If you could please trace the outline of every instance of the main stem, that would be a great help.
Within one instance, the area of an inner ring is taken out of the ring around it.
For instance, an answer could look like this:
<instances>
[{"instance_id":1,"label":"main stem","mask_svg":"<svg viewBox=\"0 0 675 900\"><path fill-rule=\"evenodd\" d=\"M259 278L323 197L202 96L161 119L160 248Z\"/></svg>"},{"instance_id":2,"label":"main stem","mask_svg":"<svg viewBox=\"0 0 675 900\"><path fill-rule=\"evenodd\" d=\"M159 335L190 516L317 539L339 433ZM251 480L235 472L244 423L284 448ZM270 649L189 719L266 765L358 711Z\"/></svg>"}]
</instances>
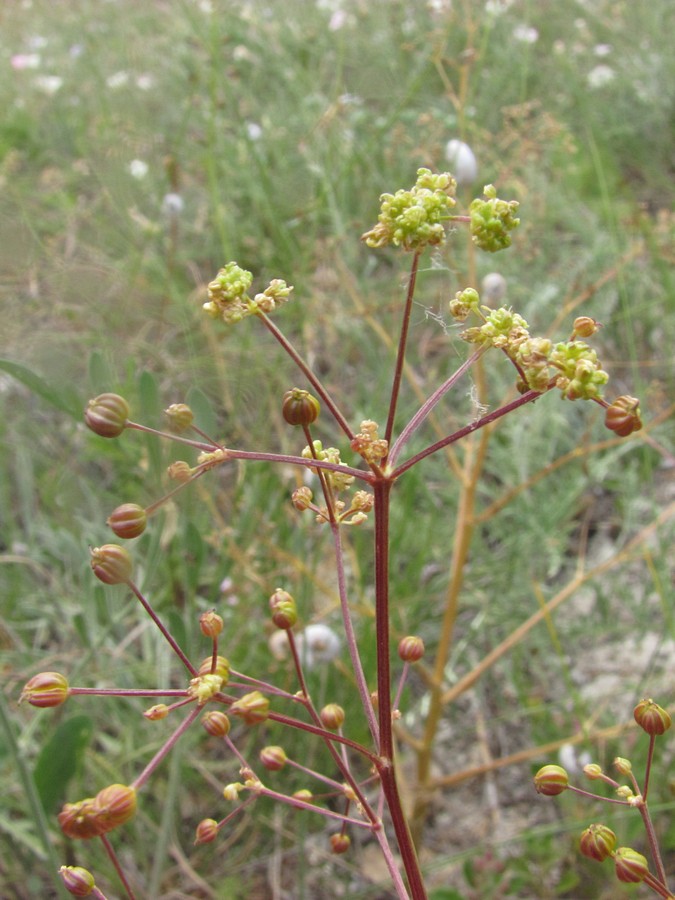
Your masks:
<instances>
[{"instance_id":1,"label":"main stem","mask_svg":"<svg viewBox=\"0 0 675 900\"><path fill-rule=\"evenodd\" d=\"M377 703L379 727L379 761L376 765L387 805L392 821L397 843L413 900L424 900L427 896L416 852L402 806L397 784L394 760L394 741L392 723L389 612L389 513L390 495L393 482L389 479L380 478L374 484L375 541L376 641L377 669Z\"/></svg>"}]
</instances>

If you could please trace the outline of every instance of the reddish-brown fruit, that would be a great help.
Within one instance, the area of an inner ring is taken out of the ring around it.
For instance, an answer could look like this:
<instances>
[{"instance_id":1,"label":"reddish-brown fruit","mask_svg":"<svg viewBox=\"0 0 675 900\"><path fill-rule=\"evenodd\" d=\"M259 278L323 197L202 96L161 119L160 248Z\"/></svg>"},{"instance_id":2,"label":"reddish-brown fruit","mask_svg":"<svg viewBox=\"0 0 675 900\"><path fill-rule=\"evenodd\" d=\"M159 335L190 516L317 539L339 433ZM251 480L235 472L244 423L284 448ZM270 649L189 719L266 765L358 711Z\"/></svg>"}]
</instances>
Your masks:
<instances>
[{"instance_id":1,"label":"reddish-brown fruit","mask_svg":"<svg viewBox=\"0 0 675 900\"><path fill-rule=\"evenodd\" d=\"M128 583L132 573L132 561L129 552L124 548L115 544L106 544L91 550L91 566L94 573L99 580L106 584L115 584Z\"/></svg>"},{"instance_id":2,"label":"reddish-brown fruit","mask_svg":"<svg viewBox=\"0 0 675 900\"><path fill-rule=\"evenodd\" d=\"M320 405L318 399L305 390L297 388L285 392L282 402L282 410L283 416L286 422L291 425L296 426L302 425L307 426L313 423L317 419L320 412Z\"/></svg>"},{"instance_id":3,"label":"reddish-brown fruit","mask_svg":"<svg viewBox=\"0 0 675 900\"><path fill-rule=\"evenodd\" d=\"M559 794L567 789L569 780L566 770L559 766L555 765L546 765L537 772L534 779L535 787L538 793L548 796L554 796Z\"/></svg>"},{"instance_id":4,"label":"reddish-brown fruit","mask_svg":"<svg viewBox=\"0 0 675 900\"><path fill-rule=\"evenodd\" d=\"M398 648L398 656L405 662L416 662L423 658L425 650L424 644L420 636L405 636L399 643Z\"/></svg>"},{"instance_id":5,"label":"reddish-brown fruit","mask_svg":"<svg viewBox=\"0 0 675 900\"><path fill-rule=\"evenodd\" d=\"M672 722L670 714L651 699L643 699L634 709L634 718L637 724L648 734L652 736L656 736L664 734L671 726Z\"/></svg>"},{"instance_id":6,"label":"reddish-brown fruit","mask_svg":"<svg viewBox=\"0 0 675 900\"><path fill-rule=\"evenodd\" d=\"M106 521L109 526L117 536L123 539L131 539L140 536L145 530L147 523L147 517L145 509L138 504L130 503L126 503L117 507L110 515Z\"/></svg>"},{"instance_id":7,"label":"reddish-brown fruit","mask_svg":"<svg viewBox=\"0 0 675 900\"><path fill-rule=\"evenodd\" d=\"M128 403L123 397L113 393L104 393L95 398L89 400L84 413L85 421L88 427L98 435L109 438L116 437L125 429L130 411Z\"/></svg>"},{"instance_id":8,"label":"reddish-brown fruit","mask_svg":"<svg viewBox=\"0 0 675 900\"><path fill-rule=\"evenodd\" d=\"M592 824L581 834L580 841L580 850L583 855L591 859L601 862L611 855L615 848L617 839L615 833L603 824Z\"/></svg>"},{"instance_id":9,"label":"reddish-brown fruit","mask_svg":"<svg viewBox=\"0 0 675 900\"><path fill-rule=\"evenodd\" d=\"M20 703L24 701L37 708L51 708L62 704L69 696L69 687L67 679L59 673L53 672L42 672L34 676L25 684L19 699Z\"/></svg>"},{"instance_id":10,"label":"reddish-brown fruit","mask_svg":"<svg viewBox=\"0 0 675 900\"><path fill-rule=\"evenodd\" d=\"M87 870L78 866L61 866L58 873L61 877L65 888L72 896L83 897L90 896L95 887L95 881L93 875Z\"/></svg>"},{"instance_id":11,"label":"reddish-brown fruit","mask_svg":"<svg viewBox=\"0 0 675 900\"><path fill-rule=\"evenodd\" d=\"M605 418L605 426L619 436L624 437L642 428L638 399L624 394L618 398L606 409Z\"/></svg>"}]
</instances>

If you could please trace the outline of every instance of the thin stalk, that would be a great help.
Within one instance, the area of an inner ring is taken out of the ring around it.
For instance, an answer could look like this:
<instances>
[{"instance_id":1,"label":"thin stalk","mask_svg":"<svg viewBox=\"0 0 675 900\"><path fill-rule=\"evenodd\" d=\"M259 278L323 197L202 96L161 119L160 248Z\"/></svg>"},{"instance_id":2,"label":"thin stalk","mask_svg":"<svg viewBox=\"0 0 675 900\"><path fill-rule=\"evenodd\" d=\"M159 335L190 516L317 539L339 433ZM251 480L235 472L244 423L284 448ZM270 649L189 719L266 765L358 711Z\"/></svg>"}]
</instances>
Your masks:
<instances>
[{"instance_id":1,"label":"thin stalk","mask_svg":"<svg viewBox=\"0 0 675 900\"><path fill-rule=\"evenodd\" d=\"M392 386L387 424L385 434L385 441L391 442L398 399L404 364L411 312L421 251L417 251L413 257L406 298L399 342Z\"/></svg>"},{"instance_id":2,"label":"thin stalk","mask_svg":"<svg viewBox=\"0 0 675 900\"><path fill-rule=\"evenodd\" d=\"M375 746L380 747L379 728L358 650L358 644L353 625L348 603L344 565L344 557L339 523L331 522L334 543L339 595L344 629L352 667L361 701Z\"/></svg>"},{"instance_id":3,"label":"thin stalk","mask_svg":"<svg viewBox=\"0 0 675 900\"><path fill-rule=\"evenodd\" d=\"M472 354L456 371L453 375L449 378L429 397L403 430L392 447L388 457L389 466L393 466L403 447L426 419L440 400L458 381L488 348L482 346Z\"/></svg>"},{"instance_id":4,"label":"thin stalk","mask_svg":"<svg viewBox=\"0 0 675 900\"><path fill-rule=\"evenodd\" d=\"M258 313L259 317L270 332L295 363L313 387L340 427L350 440L354 437L354 433L329 393L307 362L303 359L290 342L266 314Z\"/></svg>"},{"instance_id":5,"label":"thin stalk","mask_svg":"<svg viewBox=\"0 0 675 900\"><path fill-rule=\"evenodd\" d=\"M391 480L378 479L374 485L375 541L376 638L379 736L379 759L376 764L383 792L392 822L399 850L413 900L424 900L427 896L415 848L401 802L396 779L391 697L389 595L389 513L390 495L393 484Z\"/></svg>"},{"instance_id":6,"label":"thin stalk","mask_svg":"<svg viewBox=\"0 0 675 900\"><path fill-rule=\"evenodd\" d=\"M107 835L103 833L100 837L107 854L112 863L123 886L127 897L131 900L135 900L135 895L125 874L120 861Z\"/></svg>"},{"instance_id":7,"label":"thin stalk","mask_svg":"<svg viewBox=\"0 0 675 900\"><path fill-rule=\"evenodd\" d=\"M406 471L428 456L449 445L499 419L516 409L541 397L541 393L530 390L516 399L494 411L478 419L448 436L436 442L404 462L393 473L393 477L397 478Z\"/></svg>"},{"instance_id":8,"label":"thin stalk","mask_svg":"<svg viewBox=\"0 0 675 900\"><path fill-rule=\"evenodd\" d=\"M193 677L197 675L197 670L187 657L168 630L159 618L152 607L135 584L130 580L125 583L135 595L173 650Z\"/></svg>"}]
</instances>

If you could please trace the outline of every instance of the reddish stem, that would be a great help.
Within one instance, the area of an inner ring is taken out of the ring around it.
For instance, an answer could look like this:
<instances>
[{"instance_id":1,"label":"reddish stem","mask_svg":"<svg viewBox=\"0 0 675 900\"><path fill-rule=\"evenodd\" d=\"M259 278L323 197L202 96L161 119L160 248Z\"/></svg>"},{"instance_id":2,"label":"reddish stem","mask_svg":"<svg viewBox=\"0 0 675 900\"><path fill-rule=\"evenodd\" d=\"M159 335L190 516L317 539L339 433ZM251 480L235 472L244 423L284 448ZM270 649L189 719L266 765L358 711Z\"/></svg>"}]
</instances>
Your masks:
<instances>
[{"instance_id":1,"label":"reddish stem","mask_svg":"<svg viewBox=\"0 0 675 900\"><path fill-rule=\"evenodd\" d=\"M379 758L376 765L396 837L397 843L413 900L424 900L427 896L414 845L403 810L396 780L394 760L394 743L392 721L389 620L389 513L390 495L393 482L389 479L378 479L374 484L375 542L376 639L379 737Z\"/></svg>"}]
</instances>

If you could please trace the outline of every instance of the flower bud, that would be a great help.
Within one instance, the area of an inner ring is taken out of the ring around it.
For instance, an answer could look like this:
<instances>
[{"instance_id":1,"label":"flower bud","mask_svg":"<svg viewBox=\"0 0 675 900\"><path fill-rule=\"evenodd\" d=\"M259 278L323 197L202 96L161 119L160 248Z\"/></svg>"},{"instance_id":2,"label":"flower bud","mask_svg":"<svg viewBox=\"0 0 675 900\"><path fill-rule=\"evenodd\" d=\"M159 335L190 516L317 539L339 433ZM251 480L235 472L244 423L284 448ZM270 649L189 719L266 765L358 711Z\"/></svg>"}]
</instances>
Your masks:
<instances>
[{"instance_id":1,"label":"flower bud","mask_svg":"<svg viewBox=\"0 0 675 900\"><path fill-rule=\"evenodd\" d=\"M309 803L313 800L313 795L311 791L307 789L301 789L294 792L292 796L295 798L303 801Z\"/></svg>"},{"instance_id":2,"label":"flower bud","mask_svg":"<svg viewBox=\"0 0 675 900\"><path fill-rule=\"evenodd\" d=\"M212 842L217 837L218 831L218 823L213 819L208 818L201 821L197 826L194 844L198 845Z\"/></svg>"},{"instance_id":3,"label":"flower bud","mask_svg":"<svg viewBox=\"0 0 675 900\"><path fill-rule=\"evenodd\" d=\"M643 881L649 873L648 863L645 857L631 848L625 847L621 847L616 850L614 856L615 872L618 879L624 883L639 883Z\"/></svg>"},{"instance_id":4,"label":"flower bud","mask_svg":"<svg viewBox=\"0 0 675 900\"><path fill-rule=\"evenodd\" d=\"M293 627L297 621L297 611L294 598L287 591L277 588L271 596L269 602L269 606L272 613L272 620L275 626L280 629L287 630Z\"/></svg>"},{"instance_id":5,"label":"flower bud","mask_svg":"<svg viewBox=\"0 0 675 900\"><path fill-rule=\"evenodd\" d=\"M135 788L121 784L113 784L99 791L94 800L94 805L97 823L101 829L101 833L106 833L127 822L134 816L136 809L136 793Z\"/></svg>"},{"instance_id":6,"label":"flower bud","mask_svg":"<svg viewBox=\"0 0 675 900\"><path fill-rule=\"evenodd\" d=\"M258 691L254 691L243 696L234 702L230 708L230 713L242 719L247 725L259 724L267 719L269 712L269 699Z\"/></svg>"},{"instance_id":7,"label":"flower bud","mask_svg":"<svg viewBox=\"0 0 675 900\"><path fill-rule=\"evenodd\" d=\"M167 705L162 703L154 705L148 709L143 713L144 717L150 721L156 721L161 720L167 717L169 712L169 709Z\"/></svg>"},{"instance_id":8,"label":"flower bud","mask_svg":"<svg viewBox=\"0 0 675 900\"><path fill-rule=\"evenodd\" d=\"M240 792L245 786L238 782L236 783L231 783L225 786L223 790L223 795L224 799L230 802L234 802L238 801Z\"/></svg>"},{"instance_id":9,"label":"flower bud","mask_svg":"<svg viewBox=\"0 0 675 900\"><path fill-rule=\"evenodd\" d=\"M206 637L211 638L215 638L223 631L224 623L222 617L216 614L214 610L210 610L201 614L199 618L199 624L201 632Z\"/></svg>"},{"instance_id":10,"label":"flower bud","mask_svg":"<svg viewBox=\"0 0 675 900\"><path fill-rule=\"evenodd\" d=\"M624 394L618 398L605 410L605 426L619 436L624 437L642 428L642 422L640 417L639 400Z\"/></svg>"},{"instance_id":11,"label":"flower bud","mask_svg":"<svg viewBox=\"0 0 675 900\"><path fill-rule=\"evenodd\" d=\"M189 429L192 424L194 416L190 407L185 404L171 404L164 412L169 424L170 429L175 433L181 433Z\"/></svg>"},{"instance_id":12,"label":"flower bud","mask_svg":"<svg viewBox=\"0 0 675 900\"><path fill-rule=\"evenodd\" d=\"M591 859L601 862L613 853L617 839L615 833L603 824L592 824L581 834L580 841L580 850L583 855Z\"/></svg>"},{"instance_id":13,"label":"flower bud","mask_svg":"<svg viewBox=\"0 0 675 900\"><path fill-rule=\"evenodd\" d=\"M632 770L632 765L630 761L625 758L618 757L614 759L613 764L619 774L624 775L628 775Z\"/></svg>"},{"instance_id":14,"label":"flower bud","mask_svg":"<svg viewBox=\"0 0 675 900\"><path fill-rule=\"evenodd\" d=\"M212 663L213 661L211 656L205 658L201 663L197 674L201 675L214 674L219 676L222 680L223 686L228 682L230 673L230 666L229 662L224 656L217 655L215 668L212 672Z\"/></svg>"},{"instance_id":15,"label":"flower bud","mask_svg":"<svg viewBox=\"0 0 675 900\"><path fill-rule=\"evenodd\" d=\"M550 764L543 767L536 773L534 781L537 792L546 796L555 796L567 789L569 780L566 770L559 766Z\"/></svg>"},{"instance_id":16,"label":"flower bud","mask_svg":"<svg viewBox=\"0 0 675 900\"><path fill-rule=\"evenodd\" d=\"M208 734L214 737L226 737L230 730L230 720L226 714L217 710L213 710L206 713L202 718L201 723Z\"/></svg>"},{"instance_id":17,"label":"flower bud","mask_svg":"<svg viewBox=\"0 0 675 900\"><path fill-rule=\"evenodd\" d=\"M424 644L422 640L419 636L408 636L401 639L398 645L398 654L401 660L405 662L416 662L423 658L425 650Z\"/></svg>"},{"instance_id":18,"label":"flower bud","mask_svg":"<svg viewBox=\"0 0 675 900\"><path fill-rule=\"evenodd\" d=\"M265 768L270 771L279 771L285 767L287 760L287 755L281 746L267 746L260 751L260 761Z\"/></svg>"},{"instance_id":19,"label":"flower bud","mask_svg":"<svg viewBox=\"0 0 675 900\"><path fill-rule=\"evenodd\" d=\"M331 731L336 731L340 729L344 722L345 718L345 711L342 707L335 703L330 703L323 707L320 713L320 719L325 728Z\"/></svg>"},{"instance_id":20,"label":"flower bud","mask_svg":"<svg viewBox=\"0 0 675 900\"><path fill-rule=\"evenodd\" d=\"M120 396L112 393L104 393L93 399L89 400L84 413L86 425L98 435L110 438L118 436L125 429L130 411L127 401Z\"/></svg>"},{"instance_id":21,"label":"flower bud","mask_svg":"<svg viewBox=\"0 0 675 900\"><path fill-rule=\"evenodd\" d=\"M341 833L331 834L329 839L330 841L332 854L341 854L345 853L350 849L351 841L348 835Z\"/></svg>"},{"instance_id":22,"label":"flower bud","mask_svg":"<svg viewBox=\"0 0 675 900\"><path fill-rule=\"evenodd\" d=\"M120 584L129 582L132 572L132 561L129 552L124 548L115 544L106 544L91 550L91 566L94 573L99 580L106 584Z\"/></svg>"},{"instance_id":23,"label":"flower bud","mask_svg":"<svg viewBox=\"0 0 675 900\"><path fill-rule=\"evenodd\" d=\"M320 405L318 399L305 390L295 388L284 393L282 404L282 413L285 420L288 424L295 426L299 425L307 426L313 423L318 417L320 410Z\"/></svg>"},{"instance_id":24,"label":"flower bud","mask_svg":"<svg viewBox=\"0 0 675 900\"><path fill-rule=\"evenodd\" d=\"M92 892L95 886L94 876L87 870L78 866L61 866L58 872L62 879L65 888L71 895L81 897L89 896Z\"/></svg>"},{"instance_id":25,"label":"flower bud","mask_svg":"<svg viewBox=\"0 0 675 900\"><path fill-rule=\"evenodd\" d=\"M190 680L187 695L191 698L196 700L198 705L202 706L214 697L220 691L223 684L223 680L221 676L211 673L206 673L198 676Z\"/></svg>"},{"instance_id":26,"label":"flower bud","mask_svg":"<svg viewBox=\"0 0 675 900\"><path fill-rule=\"evenodd\" d=\"M24 686L19 699L19 703L25 701L36 708L51 708L62 704L69 696L69 687L67 679L59 673L53 672L42 672L32 677Z\"/></svg>"},{"instance_id":27,"label":"flower bud","mask_svg":"<svg viewBox=\"0 0 675 900\"><path fill-rule=\"evenodd\" d=\"M130 503L119 505L111 514L106 521L108 525L119 538L126 539L131 539L137 537L143 533L147 524L147 517L145 509L138 504Z\"/></svg>"},{"instance_id":28,"label":"flower bud","mask_svg":"<svg viewBox=\"0 0 675 900\"><path fill-rule=\"evenodd\" d=\"M293 491L291 499L294 506L298 511L304 511L310 508L313 498L313 494L310 488L306 486L302 486Z\"/></svg>"},{"instance_id":29,"label":"flower bud","mask_svg":"<svg viewBox=\"0 0 675 900\"><path fill-rule=\"evenodd\" d=\"M663 735L671 726L671 717L667 711L650 699L644 699L634 708L634 717L637 724L649 735Z\"/></svg>"},{"instance_id":30,"label":"flower bud","mask_svg":"<svg viewBox=\"0 0 675 900\"><path fill-rule=\"evenodd\" d=\"M590 317L586 316L580 316L575 319L573 325L573 338L579 337L584 338L590 337L597 332L600 325L597 321Z\"/></svg>"},{"instance_id":31,"label":"flower bud","mask_svg":"<svg viewBox=\"0 0 675 900\"><path fill-rule=\"evenodd\" d=\"M182 484L189 482L191 479L193 474L193 470L187 462L182 460L178 460L168 466L167 471L168 477L172 480Z\"/></svg>"},{"instance_id":32,"label":"flower bud","mask_svg":"<svg viewBox=\"0 0 675 900\"><path fill-rule=\"evenodd\" d=\"M61 829L66 836L75 839L88 839L98 836L103 833L97 819L94 798L87 798L75 803L65 803L57 818Z\"/></svg>"},{"instance_id":33,"label":"flower bud","mask_svg":"<svg viewBox=\"0 0 675 900\"><path fill-rule=\"evenodd\" d=\"M583 771L586 776L589 780L596 780L603 777L603 771L599 764L593 763L589 763L583 767Z\"/></svg>"}]
</instances>

